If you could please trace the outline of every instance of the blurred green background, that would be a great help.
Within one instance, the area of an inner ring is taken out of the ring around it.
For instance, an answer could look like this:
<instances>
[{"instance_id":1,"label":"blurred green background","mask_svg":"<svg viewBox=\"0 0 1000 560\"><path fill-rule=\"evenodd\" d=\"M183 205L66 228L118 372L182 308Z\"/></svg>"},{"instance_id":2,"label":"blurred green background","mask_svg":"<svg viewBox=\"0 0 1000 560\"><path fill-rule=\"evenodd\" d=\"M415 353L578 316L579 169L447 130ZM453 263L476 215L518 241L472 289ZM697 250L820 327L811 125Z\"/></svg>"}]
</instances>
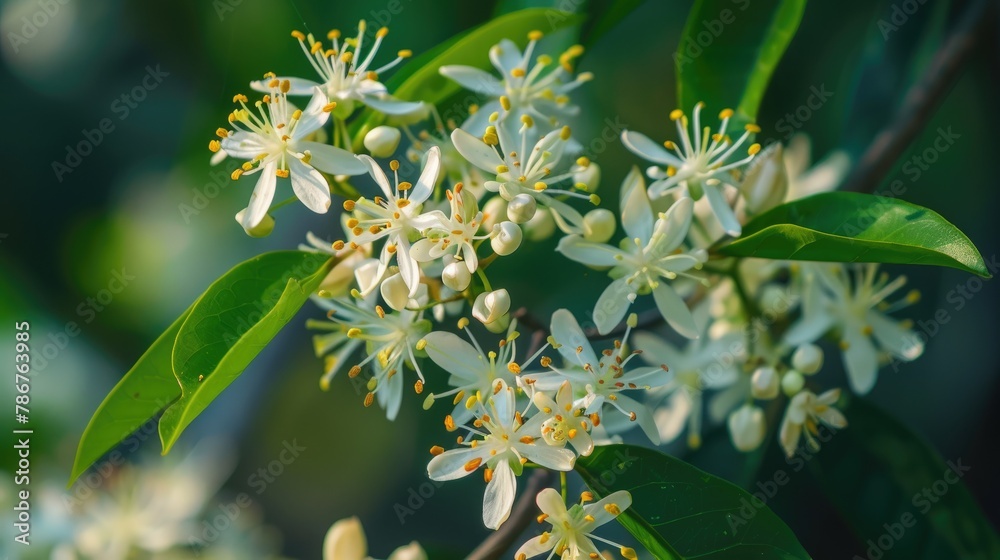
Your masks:
<instances>
[{"instance_id":1,"label":"blurred green background","mask_svg":"<svg viewBox=\"0 0 1000 560\"><path fill-rule=\"evenodd\" d=\"M0 307L3 363L12 363L13 320L31 322L36 343L59 348L34 377L37 462L55 482L65 481L80 432L104 395L148 345L209 283L235 264L259 252L296 246L308 230L329 238L338 234L336 215L317 216L294 204L281 212L275 234L263 240L248 239L232 216L247 203L252 181L231 182L208 164L207 143L232 107L230 99L266 71L310 77L312 72L289 32L352 28L361 17L390 26L386 54L406 47L418 54L520 2L461 2L457 0L401 0L402 12L390 15L385 1L233 0L182 2L103 0L55 0L58 11L28 39L22 20L43 9L39 0L2 2L2 77L6 98L2 160L4 195L0 207ZM239 461L226 492L251 492L267 520L284 534L284 553L298 558L317 558L325 530L336 519L356 514L365 522L376 558L413 539L461 550L483 540L480 480L463 480L440 487L401 525L397 512L424 483L429 445L445 441L438 414L421 414L419 398L406 399L399 419L389 424L377 408L363 409L359 392L341 375L328 393L318 390L321 362L314 357L303 319L322 315L309 305L300 316L183 436L189 446L209 434L227 436L238 443ZM812 137L814 158L840 147L856 157L889 119L964 2L928 2L886 39L877 24L892 15L892 1L812 2L764 100L760 118L763 139L785 140L792 129ZM960 309L948 296L970 276L951 270L897 266L925 296L906 315L927 324L943 308L948 317L919 361L883 371L871 398L929 441L946 460L960 457L973 468L964 479L995 526L1000 517L997 446L991 428L1000 421L998 381L998 289L990 279ZM935 209L969 235L990 263L999 252L995 163L1000 42L991 31L939 110L887 180L903 182L906 200ZM602 198L614 209L618 182L637 160L615 141L590 144L608 129L633 128L661 140L674 135L666 115L675 105L674 53L691 3L646 1L595 43L579 64L597 77L574 97L583 109L575 131L586 147L604 145L593 158L603 166ZM816 558L849 557L865 548L804 471L770 503ZM498 282L542 318L558 307L586 310L606 281L568 261L557 294L529 262L550 258L554 240L531 247L519 260L496 264ZM247 480L293 439L308 450L258 496ZM942 127L960 136L936 162L917 173L904 162L933 144ZM699 455L699 466L724 475L743 459L732 451ZM800 124L787 118L806 104L813 88L824 88L833 95ZM117 275L135 276L109 303L89 304ZM159 80L141 101L122 99L152 73ZM76 161L66 151L89 138L94 150ZM585 9L585 1L552 1L552 5ZM62 335L69 320L81 326L78 336ZM0 402L13 400L4 382ZM844 381L828 372L830 384Z\"/></svg>"}]
</instances>

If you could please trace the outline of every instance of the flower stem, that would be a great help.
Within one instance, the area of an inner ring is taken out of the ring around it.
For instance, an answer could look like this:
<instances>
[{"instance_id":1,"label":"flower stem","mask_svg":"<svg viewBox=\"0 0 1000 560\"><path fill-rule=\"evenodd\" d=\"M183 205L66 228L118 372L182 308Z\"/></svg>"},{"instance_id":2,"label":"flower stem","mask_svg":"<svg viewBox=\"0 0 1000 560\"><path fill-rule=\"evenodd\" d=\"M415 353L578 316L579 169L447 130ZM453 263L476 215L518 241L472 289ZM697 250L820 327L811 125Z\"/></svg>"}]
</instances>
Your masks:
<instances>
[{"instance_id":1,"label":"flower stem","mask_svg":"<svg viewBox=\"0 0 1000 560\"><path fill-rule=\"evenodd\" d=\"M477 268L477 273L484 285L485 291L492 292L493 290L482 268L482 267Z\"/></svg>"},{"instance_id":2,"label":"flower stem","mask_svg":"<svg viewBox=\"0 0 1000 560\"><path fill-rule=\"evenodd\" d=\"M567 477L565 472L560 471L560 475L561 491L563 501L566 502L567 500L568 492Z\"/></svg>"}]
</instances>

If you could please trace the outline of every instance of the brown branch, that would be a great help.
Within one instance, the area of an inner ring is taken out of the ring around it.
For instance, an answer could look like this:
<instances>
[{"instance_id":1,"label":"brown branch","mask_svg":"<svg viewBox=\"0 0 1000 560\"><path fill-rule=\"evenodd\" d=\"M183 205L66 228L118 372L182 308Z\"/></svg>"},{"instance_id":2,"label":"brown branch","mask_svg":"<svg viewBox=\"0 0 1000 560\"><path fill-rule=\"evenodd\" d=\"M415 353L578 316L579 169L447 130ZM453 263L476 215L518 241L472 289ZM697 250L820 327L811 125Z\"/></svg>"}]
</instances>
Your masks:
<instances>
[{"instance_id":1,"label":"brown branch","mask_svg":"<svg viewBox=\"0 0 1000 560\"><path fill-rule=\"evenodd\" d=\"M846 181L843 190L872 193L887 175L899 158L921 132L932 115L949 92L964 66L974 52L974 47L981 40L988 23L994 20L995 4L994 0L972 0L935 55L924 74L908 91L893 121L875 137Z\"/></svg>"},{"instance_id":2,"label":"brown branch","mask_svg":"<svg viewBox=\"0 0 1000 560\"><path fill-rule=\"evenodd\" d=\"M552 483L552 472L542 468L537 468L529 478L525 490L513 507L510 517L502 524L498 530L490 535L468 556L466 560L496 560L513 545L515 541L526 529L537 514L536 497L543 489L549 487Z\"/></svg>"}]
</instances>

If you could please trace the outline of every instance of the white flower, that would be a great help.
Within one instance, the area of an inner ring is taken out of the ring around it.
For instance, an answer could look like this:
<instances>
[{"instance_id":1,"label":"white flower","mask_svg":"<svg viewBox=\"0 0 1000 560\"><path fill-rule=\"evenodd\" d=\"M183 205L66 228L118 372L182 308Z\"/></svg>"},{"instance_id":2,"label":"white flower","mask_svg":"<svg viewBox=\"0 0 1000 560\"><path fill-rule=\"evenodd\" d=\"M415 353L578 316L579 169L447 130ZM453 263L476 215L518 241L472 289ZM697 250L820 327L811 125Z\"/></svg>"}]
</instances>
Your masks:
<instances>
[{"instance_id":1,"label":"white flower","mask_svg":"<svg viewBox=\"0 0 1000 560\"><path fill-rule=\"evenodd\" d=\"M451 414L454 422L460 426L473 418L473 411L465 406L467 396L479 393L490 394L495 380L502 379L510 386L517 385L513 374L521 372L521 365L516 362L516 340L518 336L515 323L511 324L506 336L500 340L497 351L484 351L468 327L468 319L462 319L458 324L467 334L471 343L463 340L456 334L445 331L434 331L424 337L424 349L431 360L449 374L448 384L454 389L438 394L433 394L428 397L428 403L440 398L452 397L455 407ZM530 363L533 358L525 362Z\"/></svg>"},{"instance_id":2,"label":"white flower","mask_svg":"<svg viewBox=\"0 0 1000 560\"><path fill-rule=\"evenodd\" d=\"M639 331L635 336L635 347L642 351L641 359L649 364L664 363L669 366L671 374L669 382L651 394L651 398L657 400L664 399L664 403L655 410L654 415L661 440L666 443L675 440L686 426L688 430L688 444L692 447L700 446L703 402L703 391L710 389L721 389L733 385L739 377L741 364L746 358L746 349L741 332L731 332L717 339L704 336L689 342L683 349L679 349L659 336Z\"/></svg>"},{"instance_id":3,"label":"white flower","mask_svg":"<svg viewBox=\"0 0 1000 560\"><path fill-rule=\"evenodd\" d=\"M487 234L479 235L484 214L479 211L475 196L459 183L451 190L445 191L450 207L450 217L446 217L440 212L432 213L437 219L430 222L428 227L423 232L424 238L413 243L411 256L418 262L430 262L441 258L448 253L463 261L470 274L478 269L478 258L476 252L476 242L491 237Z\"/></svg>"},{"instance_id":4,"label":"white flower","mask_svg":"<svg viewBox=\"0 0 1000 560\"><path fill-rule=\"evenodd\" d=\"M311 34L306 35L294 30L291 35L296 38L310 63L319 76L320 82L297 78L279 78L291 82L290 95L307 95L319 87L327 101L338 102L337 115L343 120L353 112L355 102L360 102L386 115L405 115L423 110L423 103L397 100L388 95L386 88L379 80L380 74L394 67L412 54L407 50L400 50L395 60L376 69L371 69L373 61L384 38L389 32L384 26L376 32L373 46L364 54L364 42L367 26L363 19L358 26L358 36L351 38L342 38L339 30L331 30L327 36L331 43L330 48L324 49L322 43ZM265 81L251 82L252 89L264 91Z\"/></svg>"},{"instance_id":5,"label":"white flower","mask_svg":"<svg viewBox=\"0 0 1000 560\"><path fill-rule=\"evenodd\" d=\"M495 174L495 181L486 181L485 188L491 192L498 192L506 201L512 201L518 194L526 194L535 198L537 204L552 211L560 228L569 233L583 231L583 216L575 209L556 197L560 195L590 200L596 204L599 200L596 196L551 187L561 182L573 179L573 174L588 166L590 161L580 157L574 164L563 163L570 139L570 129L566 127L549 132L539 138L534 121L530 116L524 115L516 137L503 126L489 126L482 139L476 137L462 129L452 131L452 140L459 153L475 166L488 173ZM501 98L506 107L510 105L505 98Z\"/></svg>"},{"instance_id":6,"label":"white flower","mask_svg":"<svg viewBox=\"0 0 1000 560\"><path fill-rule=\"evenodd\" d=\"M751 162L739 187L745 201L748 214L758 214L777 206L785 201L788 191L789 181L783 156L783 146L779 141L764 150Z\"/></svg>"},{"instance_id":7,"label":"white flower","mask_svg":"<svg viewBox=\"0 0 1000 560\"><path fill-rule=\"evenodd\" d=\"M375 157L385 158L391 156L397 148L401 139L401 134L398 128L383 125L376 127L367 133L364 138L363 143L366 149Z\"/></svg>"},{"instance_id":8,"label":"white flower","mask_svg":"<svg viewBox=\"0 0 1000 560\"><path fill-rule=\"evenodd\" d=\"M594 442L589 433L592 427L589 417L585 413L585 409L576 405L572 386L569 381L564 381L557 390L555 400L545 392L535 391L532 395L532 402L538 411L527 421L525 429L529 433L539 432L547 444L557 447L563 447L569 442L580 456L589 456L594 448ZM533 388L533 384L525 384L529 389Z\"/></svg>"},{"instance_id":9,"label":"white flower","mask_svg":"<svg viewBox=\"0 0 1000 560\"><path fill-rule=\"evenodd\" d=\"M789 182L786 200L789 201L832 190L837 186L849 170L851 161L848 155L842 151L834 151L830 153L821 160L810 167L811 157L811 144L809 138L804 134L798 134L792 137L784 151L783 157Z\"/></svg>"},{"instance_id":10,"label":"white flower","mask_svg":"<svg viewBox=\"0 0 1000 560\"><path fill-rule=\"evenodd\" d=\"M421 205L431 195L440 170L440 154L438 150L431 149L423 169L415 185L399 181L397 160L389 163L393 171L395 186L391 185L388 178L373 158L364 155L356 156L367 168L369 173L381 189L383 196L376 196L373 201L363 197L345 204L345 210L354 211L356 217L348 222L354 236L353 243L361 246L386 237L379 259L377 278L381 279L394 257L411 298L415 295L420 281L420 265L411 253L410 235L440 223L444 216L439 212L421 214Z\"/></svg>"},{"instance_id":11,"label":"white flower","mask_svg":"<svg viewBox=\"0 0 1000 560\"><path fill-rule=\"evenodd\" d=\"M417 393L422 390L424 379L415 355L421 340L430 329L429 322L423 319L423 312L405 309L395 313L387 313L378 305L373 305L369 298L356 303L352 298L342 297L331 299L315 298L318 305L327 310L329 321L308 321L308 327L331 332L314 336L314 347L317 356L325 356L325 373L320 382L323 389L328 389L332 378L353 353L364 344L368 356L351 367L348 374L354 380L370 362L373 372L367 383L365 406L370 406L377 399L390 421L397 416L403 396L403 371L407 364L418 374ZM373 261L358 268L358 274L368 276L365 280L359 277L359 284L373 281L377 264Z\"/></svg>"},{"instance_id":12,"label":"white flower","mask_svg":"<svg viewBox=\"0 0 1000 560\"><path fill-rule=\"evenodd\" d=\"M515 391L499 378L489 392L470 396L467 405L476 408L477 418L473 427L466 427L471 434L479 435L483 439L466 438L461 442L464 447L438 453L428 464L428 474L432 480L441 481L454 480L469 475L485 464L484 478L487 482L483 507L484 524L491 529L497 529L509 516L516 492L516 476L522 472L524 463L530 461L547 468L559 471L571 471L576 460L573 452L563 448L552 447L530 435L524 435L521 417L515 407ZM445 425L453 424L449 416Z\"/></svg>"},{"instance_id":13,"label":"white flower","mask_svg":"<svg viewBox=\"0 0 1000 560\"><path fill-rule=\"evenodd\" d=\"M472 307L472 315L491 331L496 332L502 331L507 328L509 319L510 297L506 289L501 289L490 292L484 292L478 295Z\"/></svg>"},{"instance_id":14,"label":"white flower","mask_svg":"<svg viewBox=\"0 0 1000 560\"><path fill-rule=\"evenodd\" d=\"M803 433L803 427L807 428L804 433L810 448L814 451L819 450L819 445L814 436L818 435L819 421L837 430L846 427L847 423L846 419L840 411L832 407L840 398L840 389L832 389L818 396L809 391L803 391L794 396L788 406L782 424L780 434L780 441L787 455L791 457L796 451L800 437Z\"/></svg>"},{"instance_id":15,"label":"white flower","mask_svg":"<svg viewBox=\"0 0 1000 560\"><path fill-rule=\"evenodd\" d=\"M252 230L264 219L274 196L277 177L289 178L295 195L311 210L318 213L326 213L331 203L329 185L321 173L356 175L366 170L348 151L305 139L311 134L322 127L328 119L332 104L328 104L321 92L317 91L305 109L300 111L288 102L289 81L271 77L267 80L268 92L256 105L257 113L247 107L247 98L241 94L234 96L242 108L234 110L228 117L235 130L218 129L217 133L222 142L212 141L209 148L215 151L224 150L230 157L249 160L232 174L233 179L256 173L260 175L241 223L246 230Z\"/></svg>"},{"instance_id":16,"label":"white flower","mask_svg":"<svg viewBox=\"0 0 1000 560\"><path fill-rule=\"evenodd\" d=\"M751 124L746 125L744 133L733 143L727 134L727 126L734 113L731 109L724 109L719 116L722 122L717 133L711 134L707 127L703 130L700 121L700 113L705 104L698 102L693 112L693 137L688 131L688 117L679 109L671 111L670 118L676 123L681 145L668 140L662 147L641 133L625 130L622 134L623 143L631 152L666 168L650 167L646 172L656 181L649 186L650 198L660 198L675 189L682 188L687 195L696 200L706 196L716 217L728 235L740 236L741 226L723 191L724 186L735 188L730 172L750 162L761 147L756 143L749 146L746 157L735 161L729 161L751 135L760 131L758 126Z\"/></svg>"},{"instance_id":17,"label":"white flower","mask_svg":"<svg viewBox=\"0 0 1000 560\"><path fill-rule=\"evenodd\" d=\"M335 522L328 531L324 540L323 555L323 560L372 560L367 554L367 540L362 525L356 517L352 517ZM398 548L389 556L388 560L427 560L427 556L418 543L414 542L406 546Z\"/></svg>"},{"instance_id":18,"label":"white flower","mask_svg":"<svg viewBox=\"0 0 1000 560\"><path fill-rule=\"evenodd\" d=\"M896 321L885 314L905 307L919 299L919 292L913 291L892 305L883 301L903 286L907 278L900 276L890 281L887 273L878 274L878 264L856 265L853 289L847 270L843 265L802 263L801 268L805 281L802 318L785 334L785 343L794 346L813 341L832 329L838 329L846 369L852 390L858 394L867 394L875 384L879 366L879 349L905 361L914 360L923 353L924 344L905 322Z\"/></svg>"},{"instance_id":19,"label":"white flower","mask_svg":"<svg viewBox=\"0 0 1000 560\"><path fill-rule=\"evenodd\" d=\"M595 503L587 504L594 497L588 492L583 493L580 503L567 508L560 493L550 487L540 491L535 501L542 513L538 520L551 524L550 531L545 532L522 545L515 554L515 559L524 560L551 551L547 558L557 555L563 560L585 560L604 557L595 544L594 540L616 547L624 558L632 560L637 558L635 550L593 535L594 529L613 520L630 506L633 501L628 491L617 491Z\"/></svg>"},{"instance_id":20,"label":"white flower","mask_svg":"<svg viewBox=\"0 0 1000 560\"><path fill-rule=\"evenodd\" d=\"M583 47L579 45L572 46L559 57L558 64L554 66L552 57L542 54L534 58L537 41L543 36L540 31L532 31L528 36L530 40L523 53L511 40L505 39L489 50L490 60L500 75L500 79L485 71L470 66L450 65L440 67L440 73L458 83L465 88L492 99L476 112L463 124L463 128L475 132L481 131L486 125L485 117L500 109L499 97L506 96L510 101L512 118L516 120L525 115L551 126L579 113L579 108L571 105L567 94L592 78L591 73L582 73L572 80L573 60L583 54Z\"/></svg>"},{"instance_id":21,"label":"white flower","mask_svg":"<svg viewBox=\"0 0 1000 560\"><path fill-rule=\"evenodd\" d=\"M411 141L411 145L407 150L407 158L414 163L421 161L429 150L435 147L440 150L443 176L454 186L461 183L464 189L471 191L478 200L485 194L485 179L481 170L471 164L456 149L444 124L439 122L433 134L425 129L415 136L411 133L408 128L404 128ZM435 109L431 112L435 118L440 119ZM452 131L456 128L452 123L448 123Z\"/></svg>"},{"instance_id":22,"label":"white flower","mask_svg":"<svg viewBox=\"0 0 1000 560\"><path fill-rule=\"evenodd\" d=\"M644 389L662 386L670 380L665 365L627 369L628 363L639 353L633 352L626 355L626 344L632 325L627 328L622 340L614 342L614 350L605 350L599 358L573 315L565 309L559 309L552 315L551 326L553 345L563 357L565 364L558 368L552 365L551 359L543 358L542 365L551 371L521 375L522 379L540 391L557 391L566 380L572 385L576 408L583 408L585 413L591 416L592 424L597 425L604 420L603 410L606 405L616 410L629 420L638 424L653 443L659 444L659 434L651 413L646 406L625 395L624 391Z\"/></svg>"},{"instance_id":23,"label":"white flower","mask_svg":"<svg viewBox=\"0 0 1000 560\"><path fill-rule=\"evenodd\" d=\"M676 251L683 243L690 227L692 214L692 201L688 198L681 198L655 221L640 173L634 168L622 185L622 224L628 236L621 244L621 248L601 243L590 242L580 235L565 236L560 242L557 250L572 260L593 266L612 267L609 274L614 280L603 292L596 303L593 317L599 332L603 334L609 332L620 322L638 295L652 293L657 306L664 318L673 328L686 337L693 338L698 337L698 330L693 317L685 302L665 280L673 280L693 268L700 268L701 263L694 255Z\"/></svg>"}]
</instances>

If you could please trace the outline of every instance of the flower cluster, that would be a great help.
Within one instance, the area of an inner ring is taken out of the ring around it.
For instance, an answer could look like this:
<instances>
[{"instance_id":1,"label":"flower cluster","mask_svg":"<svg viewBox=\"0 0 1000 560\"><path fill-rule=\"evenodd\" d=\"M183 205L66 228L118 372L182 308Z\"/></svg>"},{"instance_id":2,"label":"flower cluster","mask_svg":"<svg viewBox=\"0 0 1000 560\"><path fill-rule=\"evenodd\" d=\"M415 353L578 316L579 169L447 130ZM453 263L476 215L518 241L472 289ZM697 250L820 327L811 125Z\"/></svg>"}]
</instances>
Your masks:
<instances>
[{"instance_id":1,"label":"flower cluster","mask_svg":"<svg viewBox=\"0 0 1000 560\"><path fill-rule=\"evenodd\" d=\"M734 110L721 109L716 129L705 125L705 104L668 113L678 136L661 144L632 129L622 132L623 145L652 167L631 169L620 185L618 214L598 205L599 166L584 155L569 121L580 112L568 94L594 77L573 68L583 49L575 45L557 55L543 53L543 34L532 32L523 51L506 39L483 54L500 76L477 67L442 66L439 73L486 99L460 123L443 120L433 105L393 98L379 77L410 54L407 50L379 68L371 70L388 30L379 29L369 47L363 21L355 38L331 31L328 44L294 31L319 80L268 75L250 87L265 94L252 110L243 94L211 150L247 161L232 176L259 175L250 203L237 217L249 235L266 235L272 229L276 180L289 178L294 196L313 212L326 213L335 195L342 197L340 227L331 242L309 233L304 250L329 253L337 262L313 298L328 316L312 322L316 354L325 360L321 388L328 389L339 370L364 389L366 407L377 402L391 421L398 415L408 385L423 396L425 410L446 400L445 429L458 435L455 449L433 446L426 474L438 482L483 473L483 524L495 530L510 516L519 477L527 467L570 472L577 460L635 427L654 445L667 445L685 432L688 445L697 448L706 422L727 426L734 446L743 452L758 448L768 433L766 407L785 412L777 437L787 454L795 454L801 439L815 449L821 428L844 428L848 421L838 409L840 389L818 387L826 336L841 351L851 390L861 395L873 389L880 363L918 358L924 348L907 323L889 316L917 299L915 291L892 303L885 300L902 287L906 278L891 279L872 265L779 262L725 257L714 250L719 242L740 236L747 220L785 201L832 188L844 171L843 155L807 171L802 138L761 149L756 124L737 125ZM491 284L489 267L556 233L561 256L606 274L611 282L593 300L587 328L566 308L553 312L548 330L531 320L531 343L524 343L508 289ZM525 543L515 555L518 560L546 553L566 559L599 558L596 541L616 547L624 558L637 558L633 550L593 535L593 530L631 506L629 494L615 491L599 500L586 491L577 505L568 505L562 495L550 488L536 496L549 530ZM332 528L326 551L354 546L336 557L362 558L367 554L360 528L345 521ZM495 345L482 345L474 332L480 327L499 337ZM358 114L378 116L375 127L348 125ZM288 98L311 95L302 110ZM423 557L418 547L393 557ZM405 134L405 158L393 159Z\"/></svg>"}]
</instances>

